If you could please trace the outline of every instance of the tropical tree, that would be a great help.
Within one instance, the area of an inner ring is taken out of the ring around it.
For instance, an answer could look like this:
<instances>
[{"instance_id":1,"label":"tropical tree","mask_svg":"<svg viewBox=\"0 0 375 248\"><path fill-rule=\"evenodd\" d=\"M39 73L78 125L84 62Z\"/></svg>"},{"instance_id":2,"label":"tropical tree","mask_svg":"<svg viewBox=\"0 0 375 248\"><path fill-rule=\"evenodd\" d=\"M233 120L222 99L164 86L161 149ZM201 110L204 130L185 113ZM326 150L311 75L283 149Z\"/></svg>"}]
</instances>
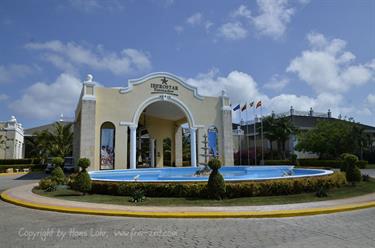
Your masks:
<instances>
[{"instance_id":1,"label":"tropical tree","mask_svg":"<svg viewBox=\"0 0 375 248\"><path fill-rule=\"evenodd\" d=\"M285 144L288 139L289 139L291 135L298 132L298 130L294 125L290 118L286 117L280 118L275 118L274 116L270 116L265 118L263 123L264 135L270 142L271 148L271 152L273 148L271 143L276 140L277 144L278 156L284 159L286 158ZM271 155L272 157L273 159L273 155Z\"/></svg>"},{"instance_id":2,"label":"tropical tree","mask_svg":"<svg viewBox=\"0 0 375 248\"><path fill-rule=\"evenodd\" d=\"M353 123L350 123L342 121L335 121L332 120L328 121L322 121L318 122L316 126L312 129L306 132L302 133L298 136L298 143L296 147L297 150L307 152L313 152L319 154L320 158L329 159L333 159L338 158L341 154L346 153L354 153L357 138L355 133L357 133L353 131Z\"/></svg>"},{"instance_id":3,"label":"tropical tree","mask_svg":"<svg viewBox=\"0 0 375 248\"><path fill-rule=\"evenodd\" d=\"M286 157L285 148L285 144L288 139L290 139L290 136L298 132L298 130L294 125L290 118L278 118L276 121L275 135L277 138L277 143L279 156L281 156L284 160Z\"/></svg>"},{"instance_id":4,"label":"tropical tree","mask_svg":"<svg viewBox=\"0 0 375 248\"><path fill-rule=\"evenodd\" d=\"M273 159L273 142L277 140L277 137L275 132L274 131L276 128L276 120L273 114L272 116L268 116L263 119L263 130L265 138L269 140L270 144L271 155L271 159Z\"/></svg>"},{"instance_id":5,"label":"tropical tree","mask_svg":"<svg viewBox=\"0 0 375 248\"><path fill-rule=\"evenodd\" d=\"M64 124L57 122L54 125L52 130L45 130L38 132L34 134L35 136L34 141L30 141L34 144L33 153L39 158L47 158L48 156L61 157L65 157L71 155L73 147L73 139L72 124Z\"/></svg>"}]
</instances>

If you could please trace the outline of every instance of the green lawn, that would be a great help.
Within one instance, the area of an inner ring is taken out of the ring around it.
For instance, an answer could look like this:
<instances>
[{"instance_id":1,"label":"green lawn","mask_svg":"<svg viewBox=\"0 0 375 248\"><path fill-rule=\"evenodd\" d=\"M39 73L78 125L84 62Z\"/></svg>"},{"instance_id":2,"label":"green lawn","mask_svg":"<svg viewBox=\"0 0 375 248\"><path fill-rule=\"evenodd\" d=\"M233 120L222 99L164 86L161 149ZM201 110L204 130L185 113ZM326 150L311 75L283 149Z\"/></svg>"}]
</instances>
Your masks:
<instances>
[{"instance_id":1,"label":"green lawn","mask_svg":"<svg viewBox=\"0 0 375 248\"><path fill-rule=\"evenodd\" d=\"M232 206L255 205L285 204L327 200L347 198L375 192L375 180L373 179L369 182L362 182L353 187L348 185L338 188L329 190L328 197L319 198L315 196L315 193L308 193L293 195L258 197L249 197L230 199L225 199L221 201L202 199L176 198L157 198L147 197L145 202L135 203L129 202L129 197L121 196L102 195L96 194L82 196L80 193L67 189L60 189L54 192L45 192L41 190L34 189L33 192L44 196L68 200L84 202L103 203L125 205L159 206Z\"/></svg>"},{"instance_id":2,"label":"green lawn","mask_svg":"<svg viewBox=\"0 0 375 248\"><path fill-rule=\"evenodd\" d=\"M366 169L375 169L375 164L368 164L366 167Z\"/></svg>"}]
</instances>

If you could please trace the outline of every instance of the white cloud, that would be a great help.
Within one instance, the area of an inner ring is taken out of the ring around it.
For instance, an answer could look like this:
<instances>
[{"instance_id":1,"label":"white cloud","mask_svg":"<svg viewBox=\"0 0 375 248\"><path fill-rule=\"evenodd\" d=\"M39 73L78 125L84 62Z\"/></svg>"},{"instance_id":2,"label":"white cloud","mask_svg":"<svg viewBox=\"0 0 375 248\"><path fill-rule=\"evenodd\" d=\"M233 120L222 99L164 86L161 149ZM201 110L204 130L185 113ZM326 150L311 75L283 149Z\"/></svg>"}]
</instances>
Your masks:
<instances>
[{"instance_id":1,"label":"white cloud","mask_svg":"<svg viewBox=\"0 0 375 248\"><path fill-rule=\"evenodd\" d=\"M243 26L240 22L230 22L223 24L219 29L219 34L227 39L232 40L238 40L246 38L248 34L248 32Z\"/></svg>"},{"instance_id":2,"label":"white cloud","mask_svg":"<svg viewBox=\"0 0 375 248\"><path fill-rule=\"evenodd\" d=\"M279 38L285 33L287 26L291 19L291 18L295 12L295 9L288 6L288 0L256 0L259 8L259 16L254 16L252 22L256 30L262 35L269 36L275 39Z\"/></svg>"},{"instance_id":3,"label":"white cloud","mask_svg":"<svg viewBox=\"0 0 375 248\"><path fill-rule=\"evenodd\" d=\"M12 64L10 65L0 65L0 83L5 83L14 82L18 79L24 78L29 75L31 75L34 71L38 69L39 68L33 68L27 65L19 64Z\"/></svg>"},{"instance_id":4,"label":"white cloud","mask_svg":"<svg viewBox=\"0 0 375 248\"><path fill-rule=\"evenodd\" d=\"M191 16L186 19L186 22L191 25L196 26L194 25L199 25L203 22L203 18L202 14L198 12L199 13L195 13Z\"/></svg>"},{"instance_id":5,"label":"white cloud","mask_svg":"<svg viewBox=\"0 0 375 248\"><path fill-rule=\"evenodd\" d=\"M44 82L38 82L27 88L21 98L11 103L9 107L15 112L24 116L35 119L55 119L61 114L68 116L74 116L74 109L77 103L81 91L82 85L79 79L71 75L62 72L55 81L49 84Z\"/></svg>"},{"instance_id":6,"label":"white cloud","mask_svg":"<svg viewBox=\"0 0 375 248\"><path fill-rule=\"evenodd\" d=\"M187 83L194 86L198 88L199 93L203 95L212 96L219 96L224 89L230 98L233 103L243 102L248 101L254 99L258 99L266 97L260 93L257 88L257 84L255 80L249 74L237 71L233 71L229 73L226 77L219 76L219 71L216 69L211 69L208 73L202 74L197 75L197 77L187 79Z\"/></svg>"},{"instance_id":7,"label":"white cloud","mask_svg":"<svg viewBox=\"0 0 375 248\"><path fill-rule=\"evenodd\" d=\"M374 69L371 68L371 64L352 64L355 57L351 52L345 51L346 43L345 41L338 39L327 40L324 35L317 33L311 33L307 36L311 49L303 51L301 56L293 59L287 69L287 72L292 72L297 74L299 78L311 86L316 92L320 93L324 92L341 93L348 91L351 87L365 84L373 78L374 74Z\"/></svg>"},{"instance_id":8,"label":"white cloud","mask_svg":"<svg viewBox=\"0 0 375 248\"><path fill-rule=\"evenodd\" d=\"M373 108L375 107L375 94L369 94L366 99L367 103Z\"/></svg>"},{"instance_id":9,"label":"white cloud","mask_svg":"<svg viewBox=\"0 0 375 248\"><path fill-rule=\"evenodd\" d=\"M8 98L9 100L9 96L5 94L0 94L0 102L3 101L7 100Z\"/></svg>"},{"instance_id":10,"label":"white cloud","mask_svg":"<svg viewBox=\"0 0 375 248\"><path fill-rule=\"evenodd\" d=\"M93 69L102 70L107 70L117 75L132 74L130 73L147 71L151 69L151 63L148 53L134 49L124 49L119 53L103 51L103 47L99 45L96 50L90 49L73 42L69 42L65 44L57 40L41 43L29 43L24 46L28 49L41 51L45 52L42 57L46 60L50 62L58 68L69 73L75 73L77 66L87 66Z\"/></svg>"},{"instance_id":11,"label":"white cloud","mask_svg":"<svg viewBox=\"0 0 375 248\"><path fill-rule=\"evenodd\" d=\"M236 10L232 12L231 16L235 18L237 17L241 17L249 19L251 19L252 15L251 17L251 11L244 5L240 5Z\"/></svg>"},{"instance_id":12,"label":"white cloud","mask_svg":"<svg viewBox=\"0 0 375 248\"><path fill-rule=\"evenodd\" d=\"M283 89L288 85L290 81L289 79L285 77L281 77L280 75L276 74L272 76L269 82L267 82L264 86L264 88L276 91L279 91Z\"/></svg>"},{"instance_id":13,"label":"white cloud","mask_svg":"<svg viewBox=\"0 0 375 248\"><path fill-rule=\"evenodd\" d=\"M226 76L219 76L219 71L216 69L212 69L207 73L199 74L194 78L185 79L187 83L196 87L197 87L200 94L208 96L217 96L221 95L221 91L225 90L227 94L230 98L233 105L240 103L242 104L246 102L262 100L265 114L275 111L276 113L287 112L292 105L295 110L304 111L309 111L310 107L316 112L320 112L327 113L329 108L332 112L332 113L337 115L340 113L349 116L350 114L357 113L358 110L352 107L344 107L343 96L339 94L325 93L321 93L315 96L311 96L290 94L281 94L273 96L266 94L259 89L259 86L250 74L238 71L232 71Z\"/></svg>"},{"instance_id":14,"label":"white cloud","mask_svg":"<svg viewBox=\"0 0 375 248\"><path fill-rule=\"evenodd\" d=\"M69 0L69 4L74 8L80 11L82 11L88 13L105 10L108 11L117 11L125 9L121 1L117 0L107 0L103 1L97 0Z\"/></svg>"},{"instance_id":15,"label":"white cloud","mask_svg":"<svg viewBox=\"0 0 375 248\"><path fill-rule=\"evenodd\" d=\"M184 30L183 26L179 25L176 25L174 28L177 33L182 33Z\"/></svg>"}]
</instances>

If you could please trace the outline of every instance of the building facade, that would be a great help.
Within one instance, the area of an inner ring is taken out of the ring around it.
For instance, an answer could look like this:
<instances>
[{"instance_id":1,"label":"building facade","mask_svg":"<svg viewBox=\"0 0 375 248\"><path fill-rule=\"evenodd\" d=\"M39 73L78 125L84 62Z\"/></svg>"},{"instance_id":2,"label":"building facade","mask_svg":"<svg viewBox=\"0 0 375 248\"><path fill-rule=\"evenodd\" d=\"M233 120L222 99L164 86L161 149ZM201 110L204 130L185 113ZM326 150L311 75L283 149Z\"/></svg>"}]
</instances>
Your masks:
<instances>
[{"instance_id":1,"label":"building facade","mask_svg":"<svg viewBox=\"0 0 375 248\"><path fill-rule=\"evenodd\" d=\"M270 153L274 153L274 157L277 157L277 145L276 140L272 143L264 137L262 138L260 130L261 122L261 118L257 118L254 120L243 122L242 125L237 124L233 124L234 156L235 160L235 164L251 165L255 163L261 164L262 152L262 146L265 160L270 159ZM292 106L288 112L277 114L273 114L275 118L288 118L295 127L301 132L305 132L312 129L321 121L337 121L354 122L351 118L347 119L340 116L337 118L333 117L330 110L325 113L314 112L312 108L308 111L296 111ZM298 142L297 134L291 134L284 144L287 157L293 154L297 155L297 158L318 158L320 155L310 152L305 152L297 151L295 148ZM371 146L375 146L375 127L358 123L359 127L363 128L365 134L371 142ZM255 153L257 159L255 161Z\"/></svg>"},{"instance_id":2,"label":"building facade","mask_svg":"<svg viewBox=\"0 0 375 248\"><path fill-rule=\"evenodd\" d=\"M0 159L20 159L24 158L24 131L21 123L18 123L15 116L11 116L10 120L2 122L0 122Z\"/></svg>"},{"instance_id":3,"label":"building facade","mask_svg":"<svg viewBox=\"0 0 375 248\"><path fill-rule=\"evenodd\" d=\"M182 130L189 130L189 146L190 158L189 165L194 167L207 161L207 149L209 156L218 156L222 161L224 165L233 165L232 113L229 100L224 91L220 97L203 96L198 93L196 88L189 85L176 76L169 73L153 73L139 79L129 80L127 88L108 88L96 86L90 74L84 82L81 95L75 112L74 139L74 155L76 162L79 157L88 157L91 162L90 170L109 169L121 169L147 167L162 167L167 164L178 167L183 165L183 154L187 148Z\"/></svg>"}]
</instances>

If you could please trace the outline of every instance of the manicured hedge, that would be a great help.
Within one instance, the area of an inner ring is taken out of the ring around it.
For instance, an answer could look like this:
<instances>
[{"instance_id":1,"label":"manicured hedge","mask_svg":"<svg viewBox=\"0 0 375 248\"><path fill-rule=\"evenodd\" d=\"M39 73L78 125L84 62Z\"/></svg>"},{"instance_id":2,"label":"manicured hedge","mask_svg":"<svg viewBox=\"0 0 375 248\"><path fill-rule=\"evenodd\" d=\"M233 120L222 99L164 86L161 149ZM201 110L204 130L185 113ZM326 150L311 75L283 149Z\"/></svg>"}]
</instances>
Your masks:
<instances>
[{"instance_id":1,"label":"manicured hedge","mask_svg":"<svg viewBox=\"0 0 375 248\"><path fill-rule=\"evenodd\" d=\"M340 186L346 183L345 174L341 172L336 172L327 176L303 178L260 181L236 182L226 182L226 197L231 198L257 196L285 195L290 194L295 194L307 192L314 192L322 186L325 186L327 189ZM108 182L92 181L92 193L98 194L121 195L128 196L137 189L142 189L146 197L178 197L201 198L207 198L207 183L151 183L129 182L119 183L121 182Z\"/></svg>"},{"instance_id":2,"label":"manicured hedge","mask_svg":"<svg viewBox=\"0 0 375 248\"><path fill-rule=\"evenodd\" d=\"M40 163L40 159L0 159L0 165L17 165L34 164L38 164Z\"/></svg>"}]
</instances>

